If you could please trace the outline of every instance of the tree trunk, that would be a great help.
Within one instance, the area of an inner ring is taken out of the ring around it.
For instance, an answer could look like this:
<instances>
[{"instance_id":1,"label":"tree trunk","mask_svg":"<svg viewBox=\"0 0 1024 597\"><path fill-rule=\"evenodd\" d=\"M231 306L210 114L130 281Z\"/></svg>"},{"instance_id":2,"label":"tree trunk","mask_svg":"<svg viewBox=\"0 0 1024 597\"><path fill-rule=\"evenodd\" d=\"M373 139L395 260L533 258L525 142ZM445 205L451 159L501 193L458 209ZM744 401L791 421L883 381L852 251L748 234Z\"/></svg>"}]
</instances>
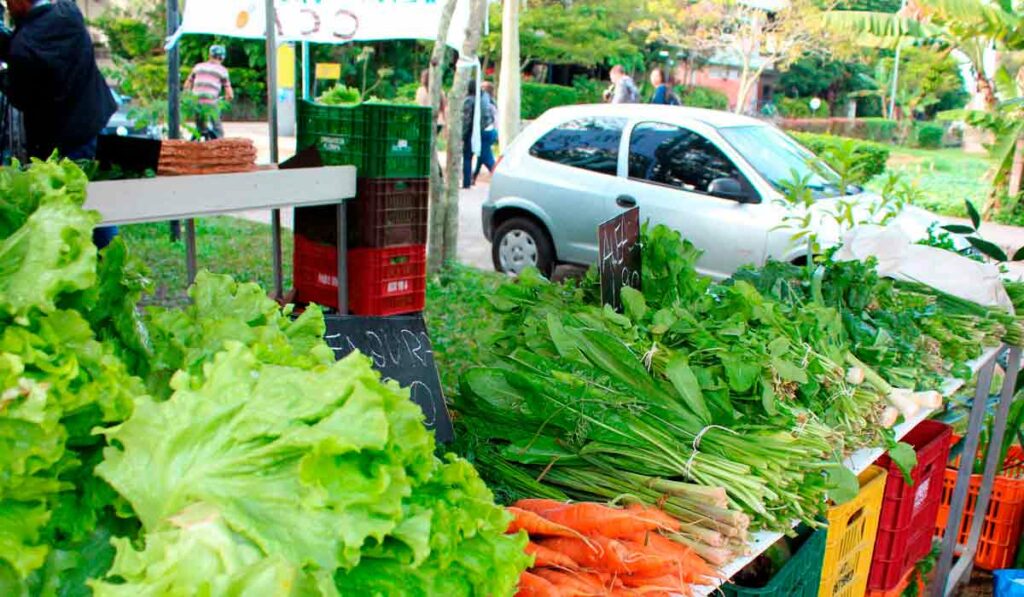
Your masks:
<instances>
[{"instance_id":1,"label":"tree trunk","mask_svg":"<svg viewBox=\"0 0 1024 597\"><path fill-rule=\"evenodd\" d=\"M486 0L470 0L470 12L465 39L459 61L463 63L457 68L448 107L448 118L449 132L448 136L447 175L443 211L443 246L441 257L443 261L454 261L457 257L457 250L459 219L459 198L462 181L463 149L463 107L467 94L469 81L475 67L468 65L476 59L481 39Z\"/></svg>"},{"instance_id":2,"label":"tree trunk","mask_svg":"<svg viewBox=\"0 0 1024 597\"><path fill-rule=\"evenodd\" d=\"M498 117L499 145L502 152L518 134L521 124L521 71L519 35L519 0L505 0L502 21L502 44L498 98Z\"/></svg>"},{"instance_id":3,"label":"tree trunk","mask_svg":"<svg viewBox=\"0 0 1024 597\"><path fill-rule=\"evenodd\" d=\"M429 193L428 271L437 272L443 264L444 224L443 194L444 180L437 151L437 129L434 125L436 117L432 123L430 135L430 149L431 161ZM442 89L448 32L458 0L446 0L441 15L438 34L431 56L429 71L429 86L432 114L438 114L441 106Z\"/></svg>"},{"instance_id":4,"label":"tree trunk","mask_svg":"<svg viewBox=\"0 0 1024 597\"><path fill-rule=\"evenodd\" d=\"M740 77L737 102L733 112L737 114L744 114L753 83L758 79L763 69L759 69L752 72L749 66L749 63L745 58Z\"/></svg>"},{"instance_id":5,"label":"tree trunk","mask_svg":"<svg viewBox=\"0 0 1024 597\"><path fill-rule=\"evenodd\" d=\"M1008 194L1011 199L1015 198L1021 193L1022 178L1024 178L1024 138L1018 138L1016 142L1016 146L1012 165L1009 177Z\"/></svg>"}]
</instances>

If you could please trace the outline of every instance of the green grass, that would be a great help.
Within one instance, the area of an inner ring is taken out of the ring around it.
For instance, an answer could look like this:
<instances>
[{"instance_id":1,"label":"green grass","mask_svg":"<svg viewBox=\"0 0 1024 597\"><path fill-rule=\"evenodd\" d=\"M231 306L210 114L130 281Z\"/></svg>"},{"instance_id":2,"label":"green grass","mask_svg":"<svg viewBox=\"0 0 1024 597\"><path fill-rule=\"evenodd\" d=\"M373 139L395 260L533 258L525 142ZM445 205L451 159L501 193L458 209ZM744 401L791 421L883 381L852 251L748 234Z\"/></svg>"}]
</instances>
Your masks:
<instances>
[{"instance_id":1,"label":"green grass","mask_svg":"<svg viewBox=\"0 0 1024 597\"><path fill-rule=\"evenodd\" d=\"M225 216L198 220L196 226L197 264L199 268L218 273L231 274L236 280L258 282L264 289L271 289L273 285L271 227L268 225ZM171 242L168 223L121 226L121 233L130 250L149 266L154 284L154 293L144 299L151 304L180 305L186 301L186 270L184 241ZM291 286L292 258L292 232L284 228L282 235L284 276L286 289Z\"/></svg>"},{"instance_id":2,"label":"green grass","mask_svg":"<svg viewBox=\"0 0 1024 597\"><path fill-rule=\"evenodd\" d=\"M943 215L966 217L964 200L968 199L980 209L984 204L992 186L987 176L993 162L985 155L966 154L958 149L945 149L937 150L915 149L893 146L888 164L888 170L903 174L907 180L914 182L923 193L923 198L916 203L922 207ZM878 177L867 186L877 191L881 184L882 177Z\"/></svg>"}]
</instances>

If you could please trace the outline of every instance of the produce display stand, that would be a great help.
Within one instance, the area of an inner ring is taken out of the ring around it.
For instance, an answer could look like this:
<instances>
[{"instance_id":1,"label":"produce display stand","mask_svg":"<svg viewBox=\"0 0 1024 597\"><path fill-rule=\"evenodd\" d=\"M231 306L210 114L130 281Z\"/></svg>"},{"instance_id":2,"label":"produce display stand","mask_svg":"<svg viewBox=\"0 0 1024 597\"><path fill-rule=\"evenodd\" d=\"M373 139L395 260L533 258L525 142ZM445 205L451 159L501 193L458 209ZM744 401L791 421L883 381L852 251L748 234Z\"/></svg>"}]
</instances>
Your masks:
<instances>
[{"instance_id":1,"label":"produce display stand","mask_svg":"<svg viewBox=\"0 0 1024 597\"><path fill-rule=\"evenodd\" d=\"M284 208L337 204L338 208L338 310L346 315L348 302L346 201L356 196L356 168L349 166L257 171L244 173L170 177L97 182L89 184L85 208L98 211L102 215L104 224L115 225L184 220L242 211L268 209L279 211ZM273 264L275 280L283 279L282 269L280 217L273 218ZM191 235L187 255L190 281L194 276L196 266L194 239Z\"/></svg>"},{"instance_id":2,"label":"produce display stand","mask_svg":"<svg viewBox=\"0 0 1024 597\"><path fill-rule=\"evenodd\" d=\"M968 443L964 453L976 453L988 392L997 359L1006 352L1010 353L1000 410L1004 430L1007 411L1013 394L1013 384L1020 366L1021 349L1002 346L988 349L978 358L969 364L979 382L966 438L973 438L973 447ZM733 577L784 536L782 532L762 531L752 534L747 555L735 559L720 570L724 583ZM866 448L855 452L845 459L844 465L855 474L860 475L886 451L881 448ZM950 582L932 595L949 595L960 579L969 577L974 551L964 551L960 560L950 576ZM949 528L957 529L966 499L969 476L961 473L954 496L953 507L960 507L951 511L950 520L957 523ZM923 409L894 428L896 440L901 440L921 422L929 418L938 409ZM985 502L979 497L979 512L984 512L987 505L995 472L995 461L990 457L982 487ZM948 379L939 390L946 398L963 388L965 381L957 379ZM971 536L973 546L977 545L984 516L976 516ZM698 586L693 588L696 596L710 595L718 591L719 586ZM1002 441L1002 432L996 437L993 432L993 441ZM953 548L952 544L948 549L951 561ZM965 466L960 468L970 473L970 467ZM946 537L956 537L954 533L947 533ZM953 577L959 568L961 576ZM941 569L937 578L943 578ZM944 556L946 544L944 540Z\"/></svg>"}]
</instances>

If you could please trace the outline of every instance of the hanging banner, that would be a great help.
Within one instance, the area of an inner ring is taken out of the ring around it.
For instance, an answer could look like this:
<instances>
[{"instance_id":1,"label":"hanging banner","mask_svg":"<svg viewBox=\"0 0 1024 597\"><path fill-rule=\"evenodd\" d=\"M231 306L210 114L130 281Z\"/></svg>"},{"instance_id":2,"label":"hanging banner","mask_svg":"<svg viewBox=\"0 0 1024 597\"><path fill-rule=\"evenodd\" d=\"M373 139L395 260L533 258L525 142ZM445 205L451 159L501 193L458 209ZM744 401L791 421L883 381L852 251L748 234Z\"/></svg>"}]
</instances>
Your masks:
<instances>
[{"instance_id":1,"label":"hanging banner","mask_svg":"<svg viewBox=\"0 0 1024 597\"><path fill-rule=\"evenodd\" d=\"M275 0L277 39L281 42L303 42L329 44L340 44L356 41L370 41L403 39L436 40L444 0ZM182 34L207 34L242 38L261 39L265 37L265 0L188 0L185 5L182 26L168 44L173 45ZM447 40L449 46L461 49L469 13L469 0L458 0Z\"/></svg>"}]
</instances>

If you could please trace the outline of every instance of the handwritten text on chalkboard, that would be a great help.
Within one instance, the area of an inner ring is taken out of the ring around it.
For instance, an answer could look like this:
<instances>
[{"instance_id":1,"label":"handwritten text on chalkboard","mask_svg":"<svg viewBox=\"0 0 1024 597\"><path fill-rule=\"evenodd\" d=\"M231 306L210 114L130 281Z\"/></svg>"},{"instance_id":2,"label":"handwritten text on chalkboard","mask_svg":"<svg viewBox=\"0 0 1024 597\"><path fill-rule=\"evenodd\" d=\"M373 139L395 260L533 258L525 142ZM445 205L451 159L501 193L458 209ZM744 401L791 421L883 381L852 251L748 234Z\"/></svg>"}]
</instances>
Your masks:
<instances>
[{"instance_id":1,"label":"handwritten text on chalkboard","mask_svg":"<svg viewBox=\"0 0 1024 597\"><path fill-rule=\"evenodd\" d=\"M639 208L633 208L599 226L599 267L601 283L601 295L603 303L611 306L617 310L621 309L621 290L625 285L640 290L642 280L641 267L641 250L639 242L640 225Z\"/></svg>"}]
</instances>

